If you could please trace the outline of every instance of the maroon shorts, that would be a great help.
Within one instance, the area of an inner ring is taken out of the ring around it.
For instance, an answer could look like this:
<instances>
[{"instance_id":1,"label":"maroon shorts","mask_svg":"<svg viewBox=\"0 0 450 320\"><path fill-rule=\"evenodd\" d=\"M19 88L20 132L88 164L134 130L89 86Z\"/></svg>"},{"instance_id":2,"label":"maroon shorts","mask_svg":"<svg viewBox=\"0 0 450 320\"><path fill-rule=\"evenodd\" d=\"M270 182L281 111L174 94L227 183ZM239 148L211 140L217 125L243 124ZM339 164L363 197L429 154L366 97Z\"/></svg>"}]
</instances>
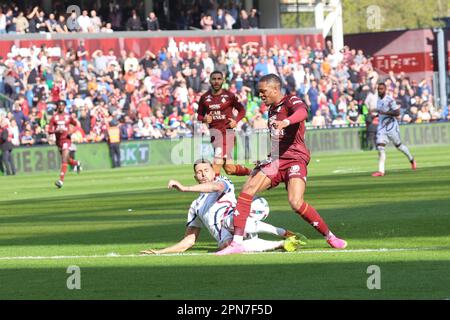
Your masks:
<instances>
[{"instance_id":1,"label":"maroon shorts","mask_svg":"<svg viewBox=\"0 0 450 320\"><path fill-rule=\"evenodd\" d=\"M232 160L234 158L233 155L234 147L236 139L236 135L235 135L234 131L229 130L225 133L226 132L220 133L222 134L217 133L211 137L211 142L213 146L214 150L214 158L224 159L224 158Z\"/></svg>"},{"instance_id":2,"label":"maroon shorts","mask_svg":"<svg viewBox=\"0 0 450 320\"><path fill-rule=\"evenodd\" d=\"M275 187L283 181L287 187L289 179L295 178L299 178L305 181L306 184L307 178L307 164L304 160L300 159L295 159L289 160L283 159L279 159L273 161L269 163L264 164L257 168L256 172L259 170L265 174L271 181L271 188Z\"/></svg>"},{"instance_id":3,"label":"maroon shorts","mask_svg":"<svg viewBox=\"0 0 450 320\"><path fill-rule=\"evenodd\" d=\"M57 142L57 146L59 150L59 152L61 152L65 150L69 150L72 144L71 140L62 140Z\"/></svg>"}]
</instances>

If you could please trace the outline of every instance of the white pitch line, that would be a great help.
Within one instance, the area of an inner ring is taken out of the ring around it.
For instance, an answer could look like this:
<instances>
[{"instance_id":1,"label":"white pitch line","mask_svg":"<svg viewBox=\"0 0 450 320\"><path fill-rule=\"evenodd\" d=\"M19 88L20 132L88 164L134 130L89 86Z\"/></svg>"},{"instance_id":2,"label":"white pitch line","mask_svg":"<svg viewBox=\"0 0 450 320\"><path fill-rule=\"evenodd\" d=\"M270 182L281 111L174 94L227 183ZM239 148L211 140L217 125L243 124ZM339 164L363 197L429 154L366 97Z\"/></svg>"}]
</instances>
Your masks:
<instances>
[{"instance_id":1,"label":"white pitch line","mask_svg":"<svg viewBox=\"0 0 450 320\"><path fill-rule=\"evenodd\" d=\"M0 257L0 261L3 260L50 260L73 259L86 259L109 258L134 258L164 256L164 257L179 256L212 256L216 253L212 252L213 253L179 253L165 254L151 255L129 254L124 255L113 253L102 255L84 255L62 256L26 256L4 257ZM363 249L331 250L333 249L325 250L310 250L291 252L281 252L277 251L245 253L245 255L277 254L331 254L354 253L369 253L374 252L378 253L393 252L416 251L421 251L444 250L444 247L428 247L423 248L390 248L368 249Z\"/></svg>"}]
</instances>

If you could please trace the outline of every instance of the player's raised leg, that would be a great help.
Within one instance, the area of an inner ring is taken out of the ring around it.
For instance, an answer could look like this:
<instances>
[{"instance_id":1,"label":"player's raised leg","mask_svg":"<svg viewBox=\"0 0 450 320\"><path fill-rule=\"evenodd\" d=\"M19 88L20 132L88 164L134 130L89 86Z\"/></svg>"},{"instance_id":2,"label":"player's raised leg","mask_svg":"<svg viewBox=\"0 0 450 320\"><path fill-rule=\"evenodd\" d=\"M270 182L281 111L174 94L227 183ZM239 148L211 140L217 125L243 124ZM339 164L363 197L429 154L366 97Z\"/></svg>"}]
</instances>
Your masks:
<instances>
[{"instance_id":1,"label":"player's raised leg","mask_svg":"<svg viewBox=\"0 0 450 320\"><path fill-rule=\"evenodd\" d=\"M343 240L336 237L330 230L328 226L323 219L315 209L309 204L304 201L303 196L306 188L306 184L304 180L300 178L291 178L288 182L288 198L291 208L307 222L313 226L317 231L323 235L329 245L334 248L341 249L345 248L347 246L347 242Z\"/></svg>"},{"instance_id":2,"label":"player's raised leg","mask_svg":"<svg viewBox=\"0 0 450 320\"><path fill-rule=\"evenodd\" d=\"M225 143L223 147L224 153L224 159L223 157L224 163L223 168L227 175L247 176L251 173L250 169L238 164L234 164L233 157L234 147L236 143L236 138L234 130L227 130L226 132Z\"/></svg>"},{"instance_id":3,"label":"player's raised leg","mask_svg":"<svg viewBox=\"0 0 450 320\"><path fill-rule=\"evenodd\" d=\"M405 145L400 142L400 143L395 145L397 149L407 157L411 165L412 170L416 170L417 166L416 162L414 158L410 152L406 145Z\"/></svg>"},{"instance_id":4,"label":"player's raised leg","mask_svg":"<svg viewBox=\"0 0 450 320\"><path fill-rule=\"evenodd\" d=\"M244 166L237 164L233 164L233 161L231 160L225 159L224 169L226 173L226 174L230 175L243 176L248 176L251 172L252 171L248 168Z\"/></svg>"},{"instance_id":5,"label":"player's raised leg","mask_svg":"<svg viewBox=\"0 0 450 320\"><path fill-rule=\"evenodd\" d=\"M244 252L244 248L242 244L245 233L246 222L250 212L251 204L256 193L267 189L271 186L271 181L263 172L259 171L254 175L250 176L244 185L240 194L239 195L236 207L236 214L233 219L234 229L234 233L233 240L229 246L215 254L219 255L224 255Z\"/></svg>"}]
</instances>

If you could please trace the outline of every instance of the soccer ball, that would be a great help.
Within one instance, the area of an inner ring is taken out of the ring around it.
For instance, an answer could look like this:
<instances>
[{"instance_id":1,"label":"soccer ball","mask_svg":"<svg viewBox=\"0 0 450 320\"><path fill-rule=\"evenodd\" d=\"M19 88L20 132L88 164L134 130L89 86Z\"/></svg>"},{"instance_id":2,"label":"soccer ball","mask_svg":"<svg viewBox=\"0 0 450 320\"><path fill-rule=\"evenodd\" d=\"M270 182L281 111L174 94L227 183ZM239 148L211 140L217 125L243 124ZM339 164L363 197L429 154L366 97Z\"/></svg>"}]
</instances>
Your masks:
<instances>
[{"instance_id":1,"label":"soccer ball","mask_svg":"<svg viewBox=\"0 0 450 320\"><path fill-rule=\"evenodd\" d=\"M266 219L268 217L270 209L267 200L262 197L255 197L252 202L249 216L255 219L255 220L262 221Z\"/></svg>"}]
</instances>

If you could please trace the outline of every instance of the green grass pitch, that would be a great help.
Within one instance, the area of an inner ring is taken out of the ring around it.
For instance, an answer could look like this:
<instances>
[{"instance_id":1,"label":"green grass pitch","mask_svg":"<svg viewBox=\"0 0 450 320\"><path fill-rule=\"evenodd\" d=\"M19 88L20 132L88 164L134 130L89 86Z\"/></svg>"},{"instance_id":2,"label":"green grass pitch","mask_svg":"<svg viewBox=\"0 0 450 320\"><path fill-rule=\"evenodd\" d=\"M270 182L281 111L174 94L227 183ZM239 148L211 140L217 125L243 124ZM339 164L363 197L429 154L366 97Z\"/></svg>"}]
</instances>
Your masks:
<instances>
[{"instance_id":1,"label":"green grass pitch","mask_svg":"<svg viewBox=\"0 0 450 320\"><path fill-rule=\"evenodd\" d=\"M369 174L377 168L376 151L339 154L314 154L310 164L306 200L315 207L325 219L335 234L347 240L349 245L345 251L332 250L315 230L290 211L284 186L263 194L272 208L267 222L301 232L309 238L308 246L302 252L251 254L220 257L209 254L216 251L216 245L205 230L195 247L184 255L138 256L140 249L160 248L179 240L184 232L187 208L196 195L166 190L166 184L171 177L189 184L194 184L191 166L144 167L102 171L84 171L79 177L74 173L68 174L63 190L53 187L58 173L0 178L0 299L446 299L450 298L450 147L413 148L420 169L412 172L405 157L394 149L387 151L387 176L373 179ZM81 268L81 290L67 290L68 267L74 265ZM369 290L366 285L370 274L366 271L372 264L380 267L381 290ZM244 178L233 178L238 193Z\"/></svg>"}]
</instances>

